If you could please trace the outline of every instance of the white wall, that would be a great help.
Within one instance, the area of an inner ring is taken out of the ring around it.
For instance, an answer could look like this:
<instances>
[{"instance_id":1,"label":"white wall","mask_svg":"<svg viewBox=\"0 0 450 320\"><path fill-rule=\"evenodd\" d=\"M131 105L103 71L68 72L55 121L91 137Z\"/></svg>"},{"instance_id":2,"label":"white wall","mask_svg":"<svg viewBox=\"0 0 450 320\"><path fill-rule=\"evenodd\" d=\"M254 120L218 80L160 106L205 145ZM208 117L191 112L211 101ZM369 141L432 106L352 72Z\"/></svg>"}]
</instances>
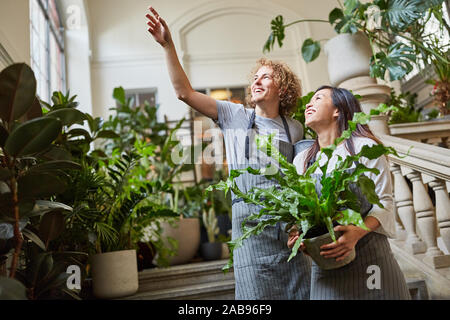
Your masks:
<instances>
[{"instance_id":1,"label":"white wall","mask_svg":"<svg viewBox=\"0 0 450 320\"><path fill-rule=\"evenodd\" d=\"M30 52L30 25L29 0L0 0L0 42L14 62L18 63L20 62L31 63Z\"/></svg>"},{"instance_id":2,"label":"white wall","mask_svg":"<svg viewBox=\"0 0 450 320\"><path fill-rule=\"evenodd\" d=\"M305 0L156 0L58 0L62 4L63 22L67 21L67 7L74 4L80 6L83 15L79 29L68 29L66 33L67 85L72 94L77 94L83 111L90 112L95 116L107 117L109 110L114 104L112 97L113 87L122 86L126 89L147 88L157 88L161 112L167 114L170 119L177 119L185 115L188 109L184 104L176 99L168 77L162 50L148 34L145 15L151 3L169 23L181 60L194 87L242 86L247 84L248 75L256 60L263 56L262 47L270 31L270 22L277 14L282 14L287 22L303 18L314 18L327 19L328 12L337 5L334 0L313 1ZM284 48L276 48L268 57L284 61L297 73L303 84L304 93L328 82L328 77L325 54L321 54L318 60L306 65L300 55L301 44L305 38L321 39L334 37L334 32L328 23L304 23L288 28ZM29 0L1 0L0 5L0 41L14 61L30 63Z\"/></svg>"},{"instance_id":3,"label":"white wall","mask_svg":"<svg viewBox=\"0 0 450 320\"><path fill-rule=\"evenodd\" d=\"M187 1L179 0L155 0L150 2L168 22L181 60L194 88L247 85L247 78L257 59L263 56L262 47L270 32L270 20L280 13L289 21L304 18L316 18L327 19L328 12L336 5L335 1L284 0L280 1L248 0L216 0L212 1L198 0ZM114 103L112 96L113 88L120 85L127 89L157 87L161 112L171 119L178 119L187 114L187 106L176 99L168 77L162 50L147 31L145 14L150 3L146 0L87 0L92 51L91 71L93 110L94 115L106 117ZM282 49L277 48L268 57L286 62L297 74L302 82L305 92L315 89L320 85L328 82L326 59L324 54L316 61L306 66L300 55L301 42L308 37L316 39L330 38L335 34L329 24L303 23L287 29L285 44Z\"/></svg>"},{"instance_id":4,"label":"white wall","mask_svg":"<svg viewBox=\"0 0 450 320\"><path fill-rule=\"evenodd\" d=\"M67 87L70 91L72 95L77 95L77 100L79 104L78 110L91 114L93 113L92 98L91 71L90 59L91 55L89 29L86 6L86 1L82 0L59 0L61 16L65 30L65 45L66 67L66 77Z\"/></svg>"}]
</instances>

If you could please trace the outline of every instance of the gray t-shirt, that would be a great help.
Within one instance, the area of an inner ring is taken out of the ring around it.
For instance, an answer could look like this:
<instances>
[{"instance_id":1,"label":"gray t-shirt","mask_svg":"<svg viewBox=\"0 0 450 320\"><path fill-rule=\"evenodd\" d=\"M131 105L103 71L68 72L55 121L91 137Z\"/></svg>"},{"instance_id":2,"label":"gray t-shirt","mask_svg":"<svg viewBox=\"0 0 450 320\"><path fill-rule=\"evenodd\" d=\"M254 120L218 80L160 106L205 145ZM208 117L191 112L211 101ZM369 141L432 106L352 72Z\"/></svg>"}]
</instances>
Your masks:
<instances>
[{"instance_id":1,"label":"gray t-shirt","mask_svg":"<svg viewBox=\"0 0 450 320\"><path fill-rule=\"evenodd\" d=\"M236 168L246 164L258 163L261 165L267 164L268 160L262 152L257 150L253 135L255 134L266 135L276 132L275 138L284 141L289 142L282 120L280 115L273 119L255 115L255 125L253 130L247 131L248 126L252 113L256 111L251 108L246 108L241 104L237 104L226 101L217 101L218 117L217 123L223 132L226 151L226 156L228 164L231 168ZM285 117L289 127L292 143L292 145L303 138L303 128L300 122L289 117ZM245 142L247 133L249 133L250 139L250 160L246 162L245 155Z\"/></svg>"}]
</instances>

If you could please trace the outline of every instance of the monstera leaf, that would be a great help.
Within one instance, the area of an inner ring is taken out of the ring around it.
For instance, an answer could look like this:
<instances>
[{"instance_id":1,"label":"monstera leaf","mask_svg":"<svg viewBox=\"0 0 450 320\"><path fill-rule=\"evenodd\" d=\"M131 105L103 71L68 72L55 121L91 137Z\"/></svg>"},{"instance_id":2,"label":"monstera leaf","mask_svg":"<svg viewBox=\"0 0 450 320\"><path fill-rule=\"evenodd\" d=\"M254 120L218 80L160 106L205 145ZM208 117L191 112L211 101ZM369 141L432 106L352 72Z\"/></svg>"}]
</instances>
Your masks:
<instances>
[{"instance_id":1,"label":"monstera leaf","mask_svg":"<svg viewBox=\"0 0 450 320\"><path fill-rule=\"evenodd\" d=\"M400 42L398 42L390 46L387 53L383 52L378 52L375 56L371 58L370 73L371 77L385 78L383 77L388 70L391 81L402 79L405 75L412 71L415 61L416 57L412 48Z\"/></svg>"},{"instance_id":2,"label":"monstera leaf","mask_svg":"<svg viewBox=\"0 0 450 320\"><path fill-rule=\"evenodd\" d=\"M392 0L388 2L388 8L382 13L382 17L383 25L389 24L393 29L400 30L410 25L419 19L423 15L423 11L422 4L429 1L415 0Z\"/></svg>"},{"instance_id":3,"label":"monstera leaf","mask_svg":"<svg viewBox=\"0 0 450 320\"><path fill-rule=\"evenodd\" d=\"M285 38L285 34L284 32L285 28L283 18L283 16L279 15L276 18L271 21L271 29L272 31L264 46L263 51L264 52L268 52L273 49L276 40L280 47L282 47L284 38Z\"/></svg>"}]
</instances>

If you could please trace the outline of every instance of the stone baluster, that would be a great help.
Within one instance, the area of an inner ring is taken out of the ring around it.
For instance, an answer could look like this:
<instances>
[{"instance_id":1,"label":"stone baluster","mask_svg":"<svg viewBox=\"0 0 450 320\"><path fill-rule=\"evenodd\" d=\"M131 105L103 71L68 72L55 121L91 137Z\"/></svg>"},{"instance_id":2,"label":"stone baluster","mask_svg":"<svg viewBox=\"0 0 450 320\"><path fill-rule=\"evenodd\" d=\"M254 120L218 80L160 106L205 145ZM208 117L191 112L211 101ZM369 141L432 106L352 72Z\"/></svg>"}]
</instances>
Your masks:
<instances>
[{"instance_id":1,"label":"stone baluster","mask_svg":"<svg viewBox=\"0 0 450 320\"><path fill-rule=\"evenodd\" d=\"M394 186L395 194L394 196L398 215L406 231L405 250L413 254L422 253L426 251L426 246L424 242L420 240L416 232L416 218L413 203L413 196L409 187L402 173L402 169L398 164L391 163L391 170L394 176Z\"/></svg>"},{"instance_id":2,"label":"stone baluster","mask_svg":"<svg viewBox=\"0 0 450 320\"><path fill-rule=\"evenodd\" d=\"M394 207L395 221L396 237L395 235L396 240L405 241L407 236L407 234L405 229L398 214L397 205L395 201L394 202ZM395 190L394 193L395 195Z\"/></svg>"},{"instance_id":3,"label":"stone baluster","mask_svg":"<svg viewBox=\"0 0 450 320\"><path fill-rule=\"evenodd\" d=\"M422 174L423 182L428 184L432 188L435 193L436 207L435 206L437 220L440 233L443 243L448 251L450 251L450 200L448 190L447 190L445 181L437 178ZM438 267L450 267L450 255L444 255L435 258Z\"/></svg>"},{"instance_id":4,"label":"stone baluster","mask_svg":"<svg viewBox=\"0 0 450 320\"><path fill-rule=\"evenodd\" d=\"M434 207L428 193L422 180L421 173L409 168L406 168L402 171L413 184L413 201L417 219L417 224L421 232L421 235L427 246L426 255L423 261L435 268L440 268L442 263L439 257L444 256L443 252L438 248L437 243L436 223Z\"/></svg>"},{"instance_id":5,"label":"stone baluster","mask_svg":"<svg viewBox=\"0 0 450 320\"><path fill-rule=\"evenodd\" d=\"M397 206L395 200L394 202L394 206L395 224L396 233L395 238L396 240L405 241L406 239L406 231L404 228L400 218L398 214ZM395 187L394 183L392 187L393 193L394 196L395 194ZM394 177L392 171L391 174L391 181L394 181Z\"/></svg>"}]
</instances>

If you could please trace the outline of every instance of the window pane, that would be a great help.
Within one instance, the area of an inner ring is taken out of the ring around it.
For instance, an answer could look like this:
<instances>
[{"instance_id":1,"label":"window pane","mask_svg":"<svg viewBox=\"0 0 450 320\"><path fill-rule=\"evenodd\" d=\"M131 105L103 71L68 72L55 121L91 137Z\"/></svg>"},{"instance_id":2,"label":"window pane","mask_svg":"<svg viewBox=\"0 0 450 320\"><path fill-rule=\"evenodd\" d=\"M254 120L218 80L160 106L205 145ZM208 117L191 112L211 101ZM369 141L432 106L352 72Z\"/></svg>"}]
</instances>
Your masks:
<instances>
[{"instance_id":1,"label":"window pane","mask_svg":"<svg viewBox=\"0 0 450 320\"><path fill-rule=\"evenodd\" d=\"M141 105L146 101L148 102L150 106L155 106L156 104L156 97L154 92L150 93L143 93L139 94L139 102Z\"/></svg>"},{"instance_id":2,"label":"window pane","mask_svg":"<svg viewBox=\"0 0 450 320\"><path fill-rule=\"evenodd\" d=\"M59 47L56 42L56 40L53 34L51 34L50 37L50 50L51 72L50 76L51 82L51 92L56 91L60 91L62 90L61 67L61 53Z\"/></svg>"},{"instance_id":3,"label":"window pane","mask_svg":"<svg viewBox=\"0 0 450 320\"><path fill-rule=\"evenodd\" d=\"M62 91L64 86L63 71L63 60L62 55L63 53L58 45L58 41L53 32L50 32L50 25L43 10L39 4L39 0L30 0L30 16L31 22L30 31L31 66L36 75L38 83L38 92L41 98L48 101L49 91ZM40 2L46 7L48 2L48 11L46 11L57 34L62 36L59 14L58 13L55 0L44 0Z\"/></svg>"},{"instance_id":4,"label":"window pane","mask_svg":"<svg viewBox=\"0 0 450 320\"><path fill-rule=\"evenodd\" d=\"M450 39L449 33L436 18L432 16L425 25L425 29L424 33L426 38L426 43L437 41L439 47L449 49ZM417 66L415 63L413 66L413 71L406 75L403 81L407 81L412 78L416 75L422 70L426 71L425 66L422 60L420 60ZM443 13L443 18L446 20L447 24L450 23L447 8L444 1L442 5ZM400 37L396 37L396 39L404 43L409 44L409 42ZM426 62L430 64L430 61Z\"/></svg>"},{"instance_id":5,"label":"window pane","mask_svg":"<svg viewBox=\"0 0 450 320\"><path fill-rule=\"evenodd\" d=\"M228 101L231 97L232 94L230 90L223 88L220 88L216 89L212 89L210 92L210 96L215 99L218 100L224 100Z\"/></svg>"},{"instance_id":6,"label":"window pane","mask_svg":"<svg viewBox=\"0 0 450 320\"><path fill-rule=\"evenodd\" d=\"M136 103L138 96L137 98L137 94L133 93L126 93L125 95L125 99L127 100L131 98L132 99L131 103L131 107L136 107L137 103L137 101Z\"/></svg>"}]
</instances>

